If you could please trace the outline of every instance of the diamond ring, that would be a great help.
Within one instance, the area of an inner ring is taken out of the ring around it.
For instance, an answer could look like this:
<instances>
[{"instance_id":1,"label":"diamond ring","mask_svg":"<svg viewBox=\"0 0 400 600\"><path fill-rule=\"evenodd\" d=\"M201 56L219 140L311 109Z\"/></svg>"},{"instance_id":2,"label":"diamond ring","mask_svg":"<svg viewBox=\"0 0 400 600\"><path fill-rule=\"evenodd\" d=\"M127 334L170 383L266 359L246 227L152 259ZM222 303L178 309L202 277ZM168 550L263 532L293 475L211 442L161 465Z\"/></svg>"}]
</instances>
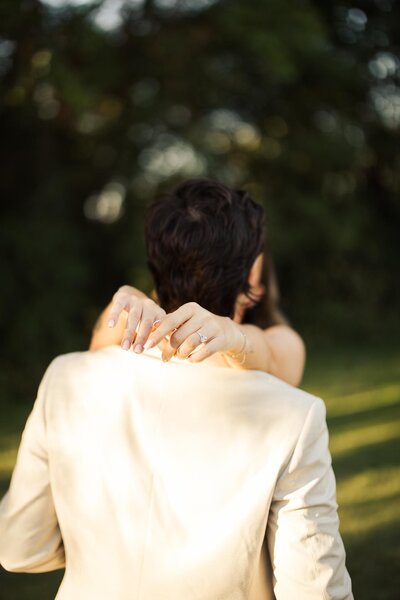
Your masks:
<instances>
[{"instance_id":1,"label":"diamond ring","mask_svg":"<svg viewBox=\"0 0 400 600\"><path fill-rule=\"evenodd\" d=\"M201 343L206 343L208 339L208 337L200 332L200 331L195 332L198 334L200 339Z\"/></svg>"}]
</instances>

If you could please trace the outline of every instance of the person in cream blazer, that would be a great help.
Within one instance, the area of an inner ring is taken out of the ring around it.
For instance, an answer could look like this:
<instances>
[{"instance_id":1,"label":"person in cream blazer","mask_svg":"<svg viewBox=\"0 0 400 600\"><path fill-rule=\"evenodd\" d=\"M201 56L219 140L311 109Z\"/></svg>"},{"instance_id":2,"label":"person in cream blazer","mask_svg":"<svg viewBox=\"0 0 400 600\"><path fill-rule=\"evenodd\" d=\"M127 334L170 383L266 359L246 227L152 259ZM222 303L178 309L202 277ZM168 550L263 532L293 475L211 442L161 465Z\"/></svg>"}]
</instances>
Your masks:
<instances>
[{"instance_id":1,"label":"person in cream blazer","mask_svg":"<svg viewBox=\"0 0 400 600\"><path fill-rule=\"evenodd\" d=\"M56 600L263 600L352 600L351 583L345 564L345 552L339 532L334 476L331 465L323 401L262 372L223 368L206 361L197 365L175 358L163 364L157 347L138 355L115 346L92 352L73 353L56 358L47 370L23 434L12 481L0 509L0 563L9 571L33 573L65 568L65 574Z\"/></svg>"}]
</instances>

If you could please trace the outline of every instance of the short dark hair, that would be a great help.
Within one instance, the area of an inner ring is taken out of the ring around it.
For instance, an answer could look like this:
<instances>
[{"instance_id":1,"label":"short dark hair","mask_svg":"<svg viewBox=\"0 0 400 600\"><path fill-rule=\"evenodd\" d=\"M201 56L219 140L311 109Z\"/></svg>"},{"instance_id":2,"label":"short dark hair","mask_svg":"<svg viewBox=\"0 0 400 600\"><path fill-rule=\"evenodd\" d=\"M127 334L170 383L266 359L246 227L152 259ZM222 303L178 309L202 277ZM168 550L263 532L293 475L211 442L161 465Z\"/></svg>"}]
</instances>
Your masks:
<instances>
[{"instance_id":1,"label":"short dark hair","mask_svg":"<svg viewBox=\"0 0 400 600\"><path fill-rule=\"evenodd\" d=\"M255 259L263 251L265 242L264 221L264 210L245 191L233 189L221 183L204 179L186 181L169 193L155 201L148 209L145 232L148 262L154 281L159 303L168 313L184 303L194 301L215 314L233 317L236 299L239 293L249 294L248 275Z\"/></svg>"}]
</instances>

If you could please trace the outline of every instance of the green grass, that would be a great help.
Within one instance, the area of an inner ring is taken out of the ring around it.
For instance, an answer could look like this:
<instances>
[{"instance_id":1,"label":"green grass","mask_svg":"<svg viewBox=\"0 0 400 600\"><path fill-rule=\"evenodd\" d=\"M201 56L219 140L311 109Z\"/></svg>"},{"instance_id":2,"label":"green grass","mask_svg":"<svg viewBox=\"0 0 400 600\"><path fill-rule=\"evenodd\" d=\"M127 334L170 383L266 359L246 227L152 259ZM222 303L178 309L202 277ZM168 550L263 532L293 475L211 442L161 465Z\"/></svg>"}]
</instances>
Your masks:
<instances>
[{"instance_id":1,"label":"green grass","mask_svg":"<svg viewBox=\"0 0 400 600\"><path fill-rule=\"evenodd\" d=\"M330 442L336 476L341 528L347 552L347 563L353 582L355 600L397 600L400 586L400 352L390 349L349 349L337 347L310 355L303 387L326 400ZM46 600L54 597L62 575L60 572L41 575L19 575L0 572L0 600ZM15 459L19 438L29 407L3 404L0 425L0 493L5 491Z\"/></svg>"},{"instance_id":2,"label":"green grass","mask_svg":"<svg viewBox=\"0 0 400 600\"><path fill-rule=\"evenodd\" d=\"M353 582L353 589L356 600L393 600L399 598L400 582L400 352L389 349L345 349L341 351L337 348L310 358L303 387L324 399L327 407L328 424L330 432L330 445L337 482L337 492L342 533L347 553L347 563Z\"/></svg>"}]
</instances>

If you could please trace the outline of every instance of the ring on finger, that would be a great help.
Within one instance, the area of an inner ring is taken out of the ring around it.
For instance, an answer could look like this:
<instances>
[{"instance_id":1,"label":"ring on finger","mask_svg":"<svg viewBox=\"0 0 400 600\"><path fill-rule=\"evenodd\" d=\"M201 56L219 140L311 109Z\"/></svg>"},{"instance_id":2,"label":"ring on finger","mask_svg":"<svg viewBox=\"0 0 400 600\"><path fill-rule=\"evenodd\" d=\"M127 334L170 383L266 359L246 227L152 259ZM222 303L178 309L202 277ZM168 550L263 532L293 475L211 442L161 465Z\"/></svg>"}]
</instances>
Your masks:
<instances>
[{"instance_id":1,"label":"ring on finger","mask_svg":"<svg viewBox=\"0 0 400 600\"><path fill-rule=\"evenodd\" d=\"M196 331L197 335L199 336L201 344L202 343L206 343L208 340L208 336L207 336L199 331Z\"/></svg>"},{"instance_id":2,"label":"ring on finger","mask_svg":"<svg viewBox=\"0 0 400 600\"><path fill-rule=\"evenodd\" d=\"M154 331L157 329L161 322L161 319L158 319L154 321L152 327L151 331L153 332Z\"/></svg>"}]
</instances>

